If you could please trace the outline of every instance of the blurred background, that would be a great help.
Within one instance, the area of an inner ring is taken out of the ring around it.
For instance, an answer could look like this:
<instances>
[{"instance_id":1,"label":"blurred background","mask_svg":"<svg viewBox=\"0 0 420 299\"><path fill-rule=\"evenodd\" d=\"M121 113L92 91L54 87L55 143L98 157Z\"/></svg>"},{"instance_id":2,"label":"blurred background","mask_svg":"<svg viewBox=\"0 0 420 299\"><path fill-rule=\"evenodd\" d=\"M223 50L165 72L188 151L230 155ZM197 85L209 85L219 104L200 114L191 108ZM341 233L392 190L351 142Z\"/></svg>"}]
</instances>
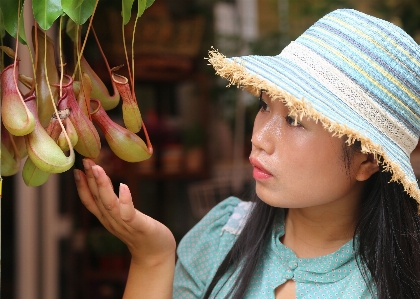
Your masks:
<instances>
[{"instance_id":1,"label":"blurred background","mask_svg":"<svg viewBox=\"0 0 420 299\"><path fill-rule=\"evenodd\" d=\"M135 87L138 103L154 149L153 157L141 163L126 163L116 157L103 140L100 158L95 161L104 168L112 179L117 193L120 182L130 186L136 208L167 225L175 235L177 241L217 203L230 195L236 195L245 199L252 190L252 174L248 159L253 120L258 108L256 99L234 87L226 88L227 82L217 77L205 59L212 46L228 57L248 54L275 55L323 15L337 8L353 8L387 20L403 28L419 43L420 39L420 0L198 0L157 0L139 20L135 37ZM122 297L130 256L124 244L107 232L79 201L71 170L58 175L52 175L46 184L35 188L27 187L19 174L3 178L3 189L1 225L1 292L4 298L31 299L113 299ZM93 22L94 27L111 67L125 63L121 28L120 1L100 0ZM109 87L109 78L103 59L93 38L89 38L84 54L91 65ZM420 176L420 151L416 150L411 157L416 173ZM114 121L122 123L121 105L109 112ZM125 28L125 38L130 46L133 26L132 22ZM75 168L82 169L81 157L77 156ZM50 30L50 36L57 39L57 31ZM26 54L19 54L24 62Z\"/></svg>"}]
</instances>

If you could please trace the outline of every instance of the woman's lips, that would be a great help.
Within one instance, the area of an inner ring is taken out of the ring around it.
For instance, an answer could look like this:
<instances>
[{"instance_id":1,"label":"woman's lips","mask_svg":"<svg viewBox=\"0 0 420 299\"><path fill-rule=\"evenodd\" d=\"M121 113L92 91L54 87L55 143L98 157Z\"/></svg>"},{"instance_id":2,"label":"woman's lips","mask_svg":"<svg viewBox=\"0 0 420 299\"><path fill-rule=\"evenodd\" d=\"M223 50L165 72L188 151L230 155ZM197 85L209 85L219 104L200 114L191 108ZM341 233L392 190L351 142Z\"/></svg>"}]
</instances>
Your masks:
<instances>
[{"instance_id":1,"label":"woman's lips","mask_svg":"<svg viewBox=\"0 0 420 299\"><path fill-rule=\"evenodd\" d=\"M253 177L257 180L262 180L267 179L272 177L272 174L265 169L263 167L256 159L252 158L250 158L250 161L254 168L253 169Z\"/></svg>"}]
</instances>

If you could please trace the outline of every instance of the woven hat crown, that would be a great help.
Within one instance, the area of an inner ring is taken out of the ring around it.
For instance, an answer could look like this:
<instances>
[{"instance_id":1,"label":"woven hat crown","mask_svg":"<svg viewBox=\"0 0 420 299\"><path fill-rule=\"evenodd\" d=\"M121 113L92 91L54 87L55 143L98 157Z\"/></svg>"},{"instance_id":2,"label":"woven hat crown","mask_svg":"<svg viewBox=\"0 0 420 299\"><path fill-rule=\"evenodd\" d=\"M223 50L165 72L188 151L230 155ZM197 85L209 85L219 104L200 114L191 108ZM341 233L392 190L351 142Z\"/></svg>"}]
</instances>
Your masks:
<instances>
[{"instance_id":1,"label":"woven hat crown","mask_svg":"<svg viewBox=\"0 0 420 299\"><path fill-rule=\"evenodd\" d=\"M411 133L410 143L402 138L396 141L405 150L407 154L411 153L417 143L418 136L420 136L420 49L418 44L405 32L400 28L386 21L351 10L337 10L327 15L316 23L297 39L296 42L311 49L337 68L357 85L378 105L376 113L381 113L381 109L397 117L400 123L383 124L391 130L396 129L400 133L399 127L402 126Z\"/></svg>"},{"instance_id":2,"label":"woven hat crown","mask_svg":"<svg viewBox=\"0 0 420 299\"><path fill-rule=\"evenodd\" d=\"M380 157L386 171L392 172L392 179L401 183L409 194L420 203L420 191L410 161L410 154L417 145L420 134L420 47L409 35L400 28L386 21L349 9L339 9L323 17L289 45L278 56L258 56L254 55L232 58L227 58L215 50L209 51L209 61L214 67L219 75L257 95L260 90L265 90L274 99L282 99L289 108L291 114L300 117L306 116L321 122L327 130L338 136L347 136L349 144L358 139L362 145L362 151Z\"/></svg>"}]
</instances>

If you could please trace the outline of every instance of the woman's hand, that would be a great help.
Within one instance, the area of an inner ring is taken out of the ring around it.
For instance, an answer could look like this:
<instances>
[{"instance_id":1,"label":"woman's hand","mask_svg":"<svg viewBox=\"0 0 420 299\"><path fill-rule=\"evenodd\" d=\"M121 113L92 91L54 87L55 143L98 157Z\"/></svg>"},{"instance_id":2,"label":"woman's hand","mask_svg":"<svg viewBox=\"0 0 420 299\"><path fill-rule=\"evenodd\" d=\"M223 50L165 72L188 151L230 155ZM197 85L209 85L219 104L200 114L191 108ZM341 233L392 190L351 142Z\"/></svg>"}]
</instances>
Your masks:
<instances>
[{"instance_id":1,"label":"woman's hand","mask_svg":"<svg viewBox=\"0 0 420 299\"><path fill-rule=\"evenodd\" d=\"M76 169L74 172L78 193L82 202L90 212L95 215L105 228L126 244L132 256L132 264L142 267L153 267L162 263L166 263L171 259L175 264L175 255L176 243L173 235L168 228L159 222L135 209L133 203L130 192L127 186L123 184L120 185L119 196L114 193L113 187L111 181L102 168L89 159L84 159L83 162L85 169L85 173Z\"/></svg>"}]
</instances>

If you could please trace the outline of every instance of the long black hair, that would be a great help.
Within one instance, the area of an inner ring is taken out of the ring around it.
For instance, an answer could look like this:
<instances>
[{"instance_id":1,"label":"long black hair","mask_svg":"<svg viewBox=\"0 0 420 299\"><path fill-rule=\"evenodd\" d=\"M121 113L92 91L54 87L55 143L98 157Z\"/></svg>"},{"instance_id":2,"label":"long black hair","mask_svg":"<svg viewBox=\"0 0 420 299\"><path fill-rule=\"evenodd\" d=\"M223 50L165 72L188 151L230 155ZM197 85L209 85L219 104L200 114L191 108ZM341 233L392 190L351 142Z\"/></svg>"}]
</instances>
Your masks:
<instances>
[{"instance_id":1,"label":"long black hair","mask_svg":"<svg viewBox=\"0 0 420 299\"><path fill-rule=\"evenodd\" d=\"M387 298L420 298L420 221L417 202L405 192L401 184L391 181L391 173L381 171L369 180L368 185L369 194L364 199L361 206L361 210L355 233L359 243L356 249L358 265L366 281L369 281L369 275L380 299Z\"/></svg>"},{"instance_id":2,"label":"long black hair","mask_svg":"<svg viewBox=\"0 0 420 299\"><path fill-rule=\"evenodd\" d=\"M391 182L391 173L383 171L380 165L380 170L371 177L367 182L354 235L354 242L357 264L372 295L376 291L378 299L399 298L420 298L420 221L417 202L405 192L402 184ZM241 265L241 269L236 282L227 297L235 299L243 299L265 245L269 238L277 208L268 205L255 196L255 205L240 235L218 269L209 286L203 298L208 299L213 292L217 293L215 286L222 276L231 268L235 270ZM345 160L350 159L352 155L346 150Z\"/></svg>"}]
</instances>

